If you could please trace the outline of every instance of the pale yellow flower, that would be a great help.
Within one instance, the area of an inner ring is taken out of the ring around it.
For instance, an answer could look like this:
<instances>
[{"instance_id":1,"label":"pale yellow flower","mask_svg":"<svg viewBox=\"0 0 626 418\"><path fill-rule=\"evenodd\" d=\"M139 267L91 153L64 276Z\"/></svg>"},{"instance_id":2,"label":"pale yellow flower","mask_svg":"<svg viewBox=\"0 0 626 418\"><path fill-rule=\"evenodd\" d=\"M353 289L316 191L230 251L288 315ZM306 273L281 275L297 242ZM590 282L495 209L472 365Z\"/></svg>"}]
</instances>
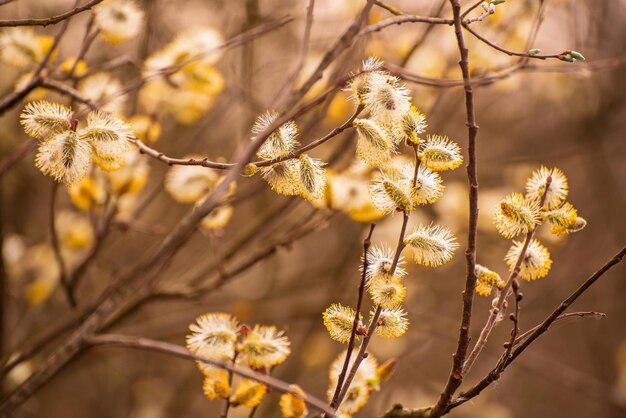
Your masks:
<instances>
[{"instance_id":1,"label":"pale yellow flower","mask_svg":"<svg viewBox=\"0 0 626 418\"><path fill-rule=\"evenodd\" d=\"M105 0L94 8L95 20L100 34L104 40L113 44L117 44L135 38L143 28L143 12L134 1L126 0Z\"/></svg>"},{"instance_id":2,"label":"pale yellow flower","mask_svg":"<svg viewBox=\"0 0 626 418\"><path fill-rule=\"evenodd\" d=\"M551 267L552 263L548 249L534 238L530 243L521 263L521 267L519 275L523 280L531 281L545 277L548 273ZM512 246L506 255L505 259L510 271L513 271L523 249L523 242L514 241Z\"/></svg>"},{"instance_id":3,"label":"pale yellow flower","mask_svg":"<svg viewBox=\"0 0 626 418\"><path fill-rule=\"evenodd\" d=\"M244 379L236 386L233 394L230 399L230 403L234 406L238 406L241 405L248 408L253 408L259 405L263 399L267 391L267 386L259 382L249 379Z\"/></svg>"},{"instance_id":4,"label":"pale yellow flower","mask_svg":"<svg viewBox=\"0 0 626 418\"><path fill-rule=\"evenodd\" d=\"M259 369L264 368L270 368L284 362L290 353L290 343L288 339L282 331L278 331L275 326L266 326L256 325L245 337L238 348L240 359L251 367Z\"/></svg>"},{"instance_id":5,"label":"pale yellow flower","mask_svg":"<svg viewBox=\"0 0 626 418\"><path fill-rule=\"evenodd\" d=\"M345 344L349 342L353 328L354 320L356 313L352 308L343 306L343 305L336 303L327 308L323 314L323 322L331 338L336 341Z\"/></svg>"},{"instance_id":6,"label":"pale yellow flower","mask_svg":"<svg viewBox=\"0 0 626 418\"><path fill-rule=\"evenodd\" d=\"M446 263L451 260L458 245L454 236L449 230L443 227L434 225L426 226L420 224L414 231L405 238L404 242L410 250L414 261L418 264L426 266L438 267Z\"/></svg>"}]
</instances>

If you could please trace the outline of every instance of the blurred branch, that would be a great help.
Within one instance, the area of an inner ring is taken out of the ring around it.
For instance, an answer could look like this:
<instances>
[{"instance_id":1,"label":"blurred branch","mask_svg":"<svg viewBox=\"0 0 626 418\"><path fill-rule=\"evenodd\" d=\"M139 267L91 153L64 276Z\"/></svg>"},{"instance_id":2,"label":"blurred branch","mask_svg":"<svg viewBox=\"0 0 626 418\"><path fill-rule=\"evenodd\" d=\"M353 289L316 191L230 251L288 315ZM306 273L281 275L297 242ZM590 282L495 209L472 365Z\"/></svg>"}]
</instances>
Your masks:
<instances>
[{"instance_id":1,"label":"blurred branch","mask_svg":"<svg viewBox=\"0 0 626 418\"><path fill-rule=\"evenodd\" d=\"M52 181L51 196L49 206L49 228L52 248L59 270L59 276L61 284L68 302L72 308L76 308L77 304L72 291L72 288L67 276L67 267L62 255L58 236L56 226L56 214L55 205L58 188L58 184L54 180Z\"/></svg>"},{"instance_id":2,"label":"blurred branch","mask_svg":"<svg viewBox=\"0 0 626 418\"><path fill-rule=\"evenodd\" d=\"M107 213L106 206L103 211L101 224L96 226L95 237L95 241L88 253L78 266L69 276L67 279L69 289L75 299L76 291L87 269L97 256L103 245L109 233L112 222L117 212L118 207L116 199L114 197L110 208Z\"/></svg>"},{"instance_id":3,"label":"blurred branch","mask_svg":"<svg viewBox=\"0 0 626 418\"><path fill-rule=\"evenodd\" d=\"M1 20L0 21L0 27L30 26L46 26L55 24L68 19L73 16L90 9L104 0L92 0L82 6L76 7L71 10L59 15L48 18L34 19Z\"/></svg>"},{"instance_id":4,"label":"blurred branch","mask_svg":"<svg viewBox=\"0 0 626 418\"><path fill-rule=\"evenodd\" d=\"M61 94L70 97L74 101L87 105L89 108L94 110L99 108L99 105L91 100L82 95L78 90L63 83L49 78L43 78L39 81L38 85L45 88L55 91Z\"/></svg>"},{"instance_id":5,"label":"blurred branch","mask_svg":"<svg viewBox=\"0 0 626 418\"><path fill-rule=\"evenodd\" d=\"M317 221L310 222L310 225L304 225L282 238L277 240L264 248L253 253L235 266L230 269L224 268L215 281L209 284L204 285L200 284L191 287L187 286L177 289L173 289L157 292L156 296L191 298L195 298L220 288L232 278L246 271L258 263L273 255L282 247L289 247L299 240L311 233L316 231L325 226L329 217L328 215Z\"/></svg>"},{"instance_id":6,"label":"blurred branch","mask_svg":"<svg viewBox=\"0 0 626 418\"><path fill-rule=\"evenodd\" d=\"M379 0L374 0L375 5L381 8L386 10L392 14L398 16L404 14L403 12L393 6L383 2Z\"/></svg>"},{"instance_id":7,"label":"blurred branch","mask_svg":"<svg viewBox=\"0 0 626 418\"><path fill-rule=\"evenodd\" d=\"M52 378L82 351L84 338L95 332L126 302L142 289L151 289L162 270L178 252L191 236L203 218L225 201L232 183L236 183L240 174L272 132L286 122L308 112L324 101L334 89L330 89L315 98L300 105L281 115L241 151L236 159L236 164L210 194L196 204L179 222L163 240L152 254L129 271L127 275L112 285L104 292L96 309L83 322L49 357L45 363L0 404L0 416L10 414Z\"/></svg>"},{"instance_id":8,"label":"blurred branch","mask_svg":"<svg viewBox=\"0 0 626 418\"><path fill-rule=\"evenodd\" d=\"M426 40L428 36L436 26L433 24L429 24L426 28L423 33L418 40L414 43L409 51L405 55L400 63L401 68L402 67L406 66L410 59L417 50ZM440 0L439 5L435 8L431 14L435 17L440 17L443 10L448 1L449 0Z\"/></svg>"},{"instance_id":9,"label":"blurred branch","mask_svg":"<svg viewBox=\"0 0 626 418\"><path fill-rule=\"evenodd\" d=\"M285 107L287 109L293 107L300 98L304 97L317 81L322 78L324 72L330 65L341 53L352 45L359 32L362 25L367 21L370 11L374 4L374 0L366 0L366 4L359 14L348 28L336 42L332 48L328 50L315 70L311 75L298 90L292 93Z\"/></svg>"},{"instance_id":10,"label":"blurred branch","mask_svg":"<svg viewBox=\"0 0 626 418\"><path fill-rule=\"evenodd\" d=\"M279 103L285 93L292 90L304 66L309 49L310 40L310 36L314 18L314 14L315 0L309 0L306 9L306 14L305 27L297 64L290 77L286 81L280 89L273 102L276 105L272 106L277 108L276 104Z\"/></svg>"},{"instance_id":11,"label":"blurred branch","mask_svg":"<svg viewBox=\"0 0 626 418\"><path fill-rule=\"evenodd\" d=\"M161 341L153 340L147 338L112 334L102 334L89 337L84 341L91 347L103 346L127 348L135 349L153 351L178 357L185 359L197 361L221 368L243 377L257 381L277 390L282 393L291 393L295 395L300 395L292 390L291 385L268 375L264 374L223 361L213 360L193 354L183 347L170 343ZM325 402L310 394L305 393L303 399L311 407L332 417L336 417L334 411L326 406Z\"/></svg>"},{"instance_id":12,"label":"blurred branch","mask_svg":"<svg viewBox=\"0 0 626 418\"><path fill-rule=\"evenodd\" d=\"M26 155L32 151L35 147L37 143L35 139L29 139L14 148L9 155L0 161L0 177L1 177Z\"/></svg>"},{"instance_id":13,"label":"blurred branch","mask_svg":"<svg viewBox=\"0 0 626 418\"><path fill-rule=\"evenodd\" d=\"M15 354L8 359L2 368L0 373L0 377L3 378L18 365L30 359L39 353L48 345L56 339L60 337L78 325L84 317L78 315L57 325L48 326L47 331L42 335L37 337L34 342L30 343L27 347L18 349Z\"/></svg>"}]
</instances>

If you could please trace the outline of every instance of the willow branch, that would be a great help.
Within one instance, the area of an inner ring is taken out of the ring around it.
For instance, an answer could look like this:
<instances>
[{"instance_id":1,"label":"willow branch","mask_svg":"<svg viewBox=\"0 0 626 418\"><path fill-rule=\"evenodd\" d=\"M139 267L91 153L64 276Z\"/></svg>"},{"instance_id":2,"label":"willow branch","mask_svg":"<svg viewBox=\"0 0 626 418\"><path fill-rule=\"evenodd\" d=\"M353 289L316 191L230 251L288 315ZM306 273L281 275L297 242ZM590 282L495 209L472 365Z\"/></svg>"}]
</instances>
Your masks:
<instances>
[{"instance_id":1,"label":"willow branch","mask_svg":"<svg viewBox=\"0 0 626 418\"><path fill-rule=\"evenodd\" d=\"M196 355L190 352L185 348L171 343L140 337L110 334L102 334L89 337L84 341L91 347L102 346L126 348L153 351L189 360L197 361L211 365L228 371L232 373L264 384L283 393L291 393L298 396L298 393L294 392L291 385L268 375L256 372L252 370L238 366L226 361L212 360L205 357ZM310 394L305 393L302 399L310 406L318 411L326 413L333 417L335 416L334 412L321 400Z\"/></svg>"},{"instance_id":2,"label":"willow branch","mask_svg":"<svg viewBox=\"0 0 626 418\"><path fill-rule=\"evenodd\" d=\"M554 321L554 323L573 318L580 318L589 317L602 318L606 317L606 313L591 311L585 311L581 312L566 313L562 314ZM512 346L516 346L533 333L542 325L540 324L517 336Z\"/></svg>"},{"instance_id":3,"label":"willow branch","mask_svg":"<svg viewBox=\"0 0 626 418\"><path fill-rule=\"evenodd\" d=\"M359 284L357 302L353 324L349 341L345 360L341 372L340 372L334 394L330 404L331 408L336 408L338 399L341 391L348 368L351 356L355 343L362 303L365 291L365 287L368 264L368 251L371 244L371 238L376 225L372 223L370 226L369 232L363 243L363 260L360 285Z\"/></svg>"},{"instance_id":4,"label":"willow branch","mask_svg":"<svg viewBox=\"0 0 626 418\"><path fill-rule=\"evenodd\" d=\"M51 191L51 195L49 207L49 233L50 231L51 244L56 262L59 270L59 276L61 284L68 302L72 308L76 308L77 304L70 284L67 275L67 267L62 255L56 226L56 214L55 205L58 188L58 184L53 181Z\"/></svg>"},{"instance_id":5,"label":"willow branch","mask_svg":"<svg viewBox=\"0 0 626 418\"><path fill-rule=\"evenodd\" d=\"M335 60L341 53L352 45L362 26L369 16L370 11L374 4L374 0L366 0L366 3L359 14L348 28L336 42L330 50L328 50L315 70L299 89L292 94L285 107L290 108L299 100L306 95L306 94L317 81L322 78L324 72Z\"/></svg>"},{"instance_id":6,"label":"willow branch","mask_svg":"<svg viewBox=\"0 0 626 418\"><path fill-rule=\"evenodd\" d=\"M469 214L468 237L466 252L466 274L465 289L463 293L463 307L457 347L453 357L452 368L445 387L431 413L433 418L441 416L443 412L451 400L454 393L462 383L463 376L462 371L470 340L470 330L474 291L477 279L475 271L476 259L476 247L478 216L478 182L477 178L476 141L478 130L478 126L476 122L474 106L474 98L469 67L469 52L465 44L462 28L461 8L460 0L450 0L453 12L455 33L461 58L459 64L463 75L466 107L466 122L468 129L468 162L467 171L469 186Z\"/></svg>"},{"instance_id":7,"label":"willow branch","mask_svg":"<svg viewBox=\"0 0 626 418\"><path fill-rule=\"evenodd\" d=\"M519 325L520 305L523 295L519 290L519 283L517 280L513 280L512 284L512 288L514 295L514 312L509 316L513 324L513 328L511 331L510 340L505 345L505 351L498 362L495 368L500 374L503 371L507 361L510 358L513 347L519 332Z\"/></svg>"},{"instance_id":8,"label":"willow branch","mask_svg":"<svg viewBox=\"0 0 626 418\"><path fill-rule=\"evenodd\" d=\"M491 310L486 323L481 332L477 341L467 359L463 365L462 374L467 374L484 348L491 333L496 324L496 320L504 306L504 301L508 296L510 290L520 273L522 263L526 255L529 246L533 238L538 225L537 225L526 234L525 240L519 255L516 261L514 268L500 293L496 304ZM552 181L551 173L546 180L544 192L539 203L540 208L544 206L545 200Z\"/></svg>"},{"instance_id":9,"label":"willow branch","mask_svg":"<svg viewBox=\"0 0 626 418\"><path fill-rule=\"evenodd\" d=\"M236 163L221 163L209 160L208 157L202 158L176 158L170 157L144 143L136 138L130 140L137 146L140 152L169 165L195 165L222 170L228 170L234 167ZM341 125L322 137L286 155L272 159L255 161L251 163L259 167L266 167L287 160L297 158L302 154L318 147L344 131L352 127L353 122L363 110L363 106L359 105L351 117Z\"/></svg>"},{"instance_id":10,"label":"willow branch","mask_svg":"<svg viewBox=\"0 0 626 418\"><path fill-rule=\"evenodd\" d=\"M380 305L377 305L374 314L369 323L367 333L363 338L358 353L337 399L336 403L336 407L340 406L347 393L360 365L367 355L367 347L378 326L378 322L382 309ZM389 273L390 277L394 275L400 259L400 255L405 246L404 240L409 218L409 211L404 210L403 213L403 220L393 261ZM417 149L415 149L415 157L416 155L415 167L414 186L420 162L417 156Z\"/></svg>"},{"instance_id":11,"label":"willow branch","mask_svg":"<svg viewBox=\"0 0 626 418\"><path fill-rule=\"evenodd\" d=\"M399 25L406 23L423 23L436 24L451 25L454 23L452 19L448 19L436 17L432 17L412 15L402 15L402 16L385 19L377 23L365 27L359 32L359 36L361 36L380 31L390 26Z\"/></svg>"},{"instance_id":12,"label":"willow branch","mask_svg":"<svg viewBox=\"0 0 626 418\"><path fill-rule=\"evenodd\" d=\"M565 317L562 313L574 302L591 286L601 277L613 267L621 262L626 255L626 247L624 247L610 260L585 281L582 285L560 304L541 324L529 331L525 339L511 354L505 361L501 370L495 369L491 371L488 375L470 389L461 393L449 406L446 412L464 403L480 394L486 388L492 383L499 379L500 374L539 337L549 330L552 324ZM580 316L584 313L574 313L569 316Z\"/></svg>"},{"instance_id":13,"label":"willow branch","mask_svg":"<svg viewBox=\"0 0 626 418\"><path fill-rule=\"evenodd\" d=\"M497 50L510 56L515 56L524 58L529 59L537 59L541 60L552 59L557 59L562 60L562 58L565 54L566 51L560 54L544 55L532 55L526 52L517 52L509 50L500 46L484 37L474 30L470 26L468 22L463 22L463 28L479 40L492 48Z\"/></svg>"},{"instance_id":14,"label":"willow branch","mask_svg":"<svg viewBox=\"0 0 626 418\"><path fill-rule=\"evenodd\" d=\"M92 0L82 6L76 7L62 14L47 18L33 19L0 20L0 27L32 26L46 26L56 24L78 14L90 9L103 1L104 0Z\"/></svg>"}]
</instances>

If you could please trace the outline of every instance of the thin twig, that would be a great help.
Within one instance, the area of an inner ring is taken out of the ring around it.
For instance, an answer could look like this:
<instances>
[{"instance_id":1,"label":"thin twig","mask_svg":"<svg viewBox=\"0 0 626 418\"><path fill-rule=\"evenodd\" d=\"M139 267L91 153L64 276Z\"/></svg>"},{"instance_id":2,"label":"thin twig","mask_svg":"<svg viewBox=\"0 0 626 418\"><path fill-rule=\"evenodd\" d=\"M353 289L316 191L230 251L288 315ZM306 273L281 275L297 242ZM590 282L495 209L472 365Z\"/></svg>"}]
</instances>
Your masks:
<instances>
[{"instance_id":1,"label":"thin twig","mask_svg":"<svg viewBox=\"0 0 626 418\"><path fill-rule=\"evenodd\" d=\"M363 259L360 286L359 284L357 302L353 324L349 341L345 360L341 371L338 377L337 383L333 397L330 404L330 408L336 408L338 399L341 391L348 368L353 348L355 344L357 331L360 320L360 314L365 291L365 287L368 265L368 253L371 242L372 235L376 226L373 222L370 226L369 232L363 243Z\"/></svg>"},{"instance_id":2,"label":"thin twig","mask_svg":"<svg viewBox=\"0 0 626 418\"><path fill-rule=\"evenodd\" d=\"M522 293L519 290L519 283L516 278L512 283L512 288L514 295L514 313L510 314L510 318L513 324L513 328L511 332L510 340L505 344L505 351L498 362L495 368L500 374L504 369L505 365L510 356L516 339L519 332L519 323L520 307L520 303L523 297Z\"/></svg>"},{"instance_id":3,"label":"thin twig","mask_svg":"<svg viewBox=\"0 0 626 418\"><path fill-rule=\"evenodd\" d=\"M390 26L396 25L400 25L404 23L423 23L436 24L451 25L454 23L452 19L448 19L436 17L431 17L411 15L403 15L403 16L386 19L374 24L368 26L362 29L358 36L360 36L379 31Z\"/></svg>"},{"instance_id":4,"label":"thin twig","mask_svg":"<svg viewBox=\"0 0 626 418\"><path fill-rule=\"evenodd\" d=\"M137 146L140 152L169 165L194 165L223 170L228 170L233 168L237 164L233 163L223 163L212 161L207 158L172 158L153 148L136 138L130 140ZM272 159L255 161L251 163L258 167L266 167L287 160L297 158L302 154L319 146L338 135L347 129L351 128L353 122L356 118L363 110L363 106L359 105L351 117L341 125L322 137L286 155ZM341 85L345 84L343 79Z\"/></svg>"},{"instance_id":5,"label":"thin twig","mask_svg":"<svg viewBox=\"0 0 626 418\"><path fill-rule=\"evenodd\" d=\"M469 67L469 53L463 36L460 0L450 0L454 20L455 34L461 58L459 64L463 75L466 107L466 122L468 129L468 162L467 171L469 186L469 212L468 239L466 251L466 275L465 288L463 292L463 307L457 347L453 357L453 364L445 387L431 413L433 418L439 418L451 400L454 393L461 384L463 379L462 370L470 339L470 330L474 291L477 279L475 271L476 259L476 247L478 216L478 191L476 147L478 128L476 121L474 105L474 98Z\"/></svg>"},{"instance_id":6,"label":"thin twig","mask_svg":"<svg viewBox=\"0 0 626 418\"><path fill-rule=\"evenodd\" d=\"M357 355L338 397L336 403L336 407L340 406L347 393L360 365L367 355L367 347L379 324L379 319L382 309L380 305L377 305L374 314L369 323L367 332L362 341ZM406 210L403 213L403 220L393 261L389 271L390 276L394 275L399 262L401 253L405 246L404 239L408 223L410 212ZM415 154L415 172L413 182L413 186L415 186L420 163L417 152L417 148L414 146Z\"/></svg>"},{"instance_id":7,"label":"thin twig","mask_svg":"<svg viewBox=\"0 0 626 418\"><path fill-rule=\"evenodd\" d=\"M56 214L55 205L58 188L58 184L54 181L52 181L51 195L49 207L49 228L51 240L51 244L56 261L58 266L60 281L68 302L72 308L76 308L77 304L73 294L72 289L67 276L67 269L61 250L56 225Z\"/></svg>"},{"instance_id":8,"label":"thin twig","mask_svg":"<svg viewBox=\"0 0 626 418\"><path fill-rule=\"evenodd\" d=\"M589 317L602 318L606 317L606 313L591 311L585 311L581 312L566 313L562 314L554 321L555 323L564 320L577 317L580 318ZM528 337L540 327L540 325L538 325L517 336L512 346L516 346L526 338Z\"/></svg>"},{"instance_id":9,"label":"thin twig","mask_svg":"<svg viewBox=\"0 0 626 418\"><path fill-rule=\"evenodd\" d=\"M504 364L501 370L494 369L484 378L470 389L461 393L446 409L446 413L480 394L486 388L492 383L499 379L500 374L527 348L538 338L543 334L548 331L551 325L563 317L563 312L591 286L610 269L622 261L626 254L626 246L610 260L590 277L575 291L558 306L542 323L531 330L530 334L526 333L525 339L511 354ZM581 316L580 313L575 313L570 316Z\"/></svg>"},{"instance_id":10,"label":"thin twig","mask_svg":"<svg viewBox=\"0 0 626 418\"><path fill-rule=\"evenodd\" d=\"M76 7L62 14L47 18L33 19L0 20L0 27L32 26L46 26L56 24L82 12L90 9L104 0L92 0L82 6Z\"/></svg>"},{"instance_id":11,"label":"thin twig","mask_svg":"<svg viewBox=\"0 0 626 418\"><path fill-rule=\"evenodd\" d=\"M298 396L293 390L291 385L268 375L264 374L232 364L226 361L212 360L205 357L196 355L190 352L185 348L171 343L144 338L124 335L106 334L90 336L85 341L90 347L101 346L127 348L143 350L154 351L190 360L202 362L228 371L238 375L264 384L283 393L291 393ZM321 400L310 394L305 393L302 399L313 408L317 410L328 414L332 417L335 416L334 412Z\"/></svg>"},{"instance_id":12,"label":"thin twig","mask_svg":"<svg viewBox=\"0 0 626 418\"><path fill-rule=\"evenodd\" d=\"M496 324L496 319L504 307L504 303L514 282L518 277L529 246L534 236L536 229L539 225L537 225L526 234L525 240L519 255L516 261L514 268L500 293L496 304L491 310L486 323L482 330L476 343L463 365L462 374L467 374L484 348L491 333ZM552 181L551 173L546 180L544 192L539 203L539 208L543 207L548 192Z\"/></svg>"}]
</instances>

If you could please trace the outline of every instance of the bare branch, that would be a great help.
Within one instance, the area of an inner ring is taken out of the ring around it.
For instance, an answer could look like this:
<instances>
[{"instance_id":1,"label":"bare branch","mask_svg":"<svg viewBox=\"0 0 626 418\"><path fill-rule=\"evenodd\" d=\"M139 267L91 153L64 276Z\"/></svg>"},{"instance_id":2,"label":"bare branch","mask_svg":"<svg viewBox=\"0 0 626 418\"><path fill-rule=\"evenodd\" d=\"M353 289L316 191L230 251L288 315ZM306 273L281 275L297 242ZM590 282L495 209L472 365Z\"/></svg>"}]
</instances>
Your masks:
<instances>
[{"instance_id":1,"label":"bare branch","mask_svg":"<svg viewBox=\"0 0 626 418\"><path fill-rule=\"evenodd\" d=\"M32 26L46 26L56 24L82 12L92 8L104 0L92 0L82 6L75 7L71 10L59 15L48 18L34 19L1 20L0 21L0 27Z\"/></svg>"},{"instance_id":2,"label":"bare branch","mask_svg":"<svg viewBox=\"0 0 626 418\"><path fill-rule=\"evenodd\" d=\"M357 302L352 329L348 345L346 357L340 373L338 377L336 388L330 405L333 409L337 406L337 402L342 388L349 364L353 348L354 348L359 320L365 288L367 270L368 268L368 253L371 242L372 235L376 226L373 222L370 226L369 232L363 243L363 260L360 285L359 284Z\"/></svg>"},{"instance_id":3,"label":"bare branch","mask_svg":"<svg viewBox=\"0 0 626 418\"><path fill-rule=\"evenodd\" d=\"M461 393L458 398L453 401L446 410L446 413L450 410L466 402L479 394L492 383L499 379L501 372L505 369L532 343L543 334L549 330L550 326L561 318L564 311L592 285L609 270L616 265L621 262L626 255L626 246L623 249L590 277L575 291L566 299L539 325L533 328L528 335L524 337L525 339L511 354L509 358L505 360L504 364L501 370L497 369L492 370L489 374L478 383L468 390ZM581 316L581 313L576 313L571 315Z\"/></svg>"},{"instance_id":4,"label":"bare branch","mask_svg":"<svg viewBox=\"0 0 626 418\"><path fill-rule=\"evenodd\" d=\"M386 19L378 23L370 25L362 29L359 35L361 36L380 31L385 28L395 25L400 25L404 23L421 23L438 24L453 25L453 19L447 19L434 17L430 17L411 15L403 15L403 16Z\"/></svg>"},{"instance_id":5,"label":"bare branch","mask_svg":"<svg viewBox=\"0 0 626 418\"><path fill-rule=\"evenodd\" d=\"M476 122L474 106L474 98L469 67L469 52L465 44L462 29L461 7L460 0L450 0L454 18L455 33L461 58L459 64L463 75L465 95L468 135L468 161L467 172L470 189L469 196L469 212L468 241L466 251L466 278L465 289L463 293L463 308L457 348L453 356L452 368L446 385L439 399L431 412L433 418L440 417L450 402L454 393L462 383L463 376L462 371L470 340L470 330L474 290L477 280L475 271L476 259L476 247L478 216L478 188L476 154L476 141L478 130L478 126Z\"/></svg>"},{"instance_id":6,"label":"bare branch","mask_svg":"<svg viewBox=\"0 0 626 418\"><path fill-rule=\"evenodd\" d=\"M223 361L213 360L193 354L183 347L171 343L144 338L131 336L110 334L102 334L89 337L85 341L90 347L100 346L117 347L153 351L186 359L202 362L228 371L243 377L257 381L275 389L283 393L291 393L298 395L289 384L270 376ZM325 402L310 394L305 393L303 398L306 403L317 410L325 413L332 417L335 417L334 411L327 406Z\"/></svg>"}]
</instances>

